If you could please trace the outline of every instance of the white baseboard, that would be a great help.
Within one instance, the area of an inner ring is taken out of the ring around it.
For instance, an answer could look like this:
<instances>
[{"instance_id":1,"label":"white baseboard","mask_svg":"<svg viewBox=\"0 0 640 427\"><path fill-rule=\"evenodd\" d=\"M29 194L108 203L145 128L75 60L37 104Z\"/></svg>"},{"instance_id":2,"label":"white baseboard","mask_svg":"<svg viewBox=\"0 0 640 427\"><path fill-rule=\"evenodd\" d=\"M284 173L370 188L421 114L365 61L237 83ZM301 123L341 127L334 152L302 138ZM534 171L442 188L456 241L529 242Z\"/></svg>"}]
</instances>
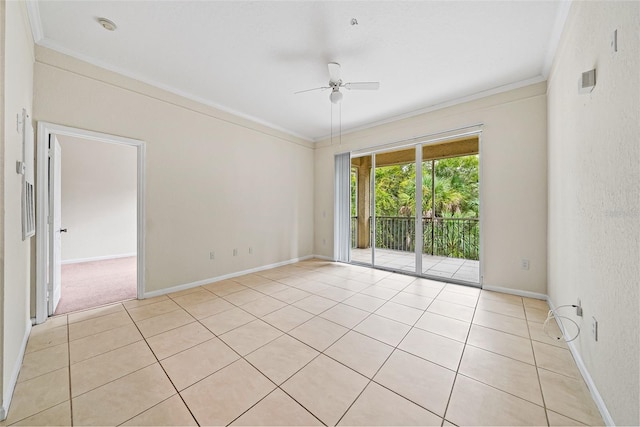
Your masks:
<instances>
[{"instance_id":1,"label":"white baseboard","mask_svg":"<svg viewBox=\"0 0 640 427\"><path fill-rule=\"evenodd\" d=\"M544 294L527 291L515 289L488 285L483 285L482 288L484 290L510 294L518 296L530 298L543 300L547 300L548 298L546 294Z\"/></svg>"},{"instance_id":2,"label":"white baseboard","mask_svg":"<svg viewBox=\"0 0 640 427\"><path fill-rule=\"evenodd\" d=\"M123 258L136 256L138 254L135 252L131 253L110 255L94 257L84 258L71 259L62 261L61 264L70 264L86 262L107 260Z\"/></svg>"},{"instance_id":3,"label":"white baseboard","mask_svg":"<svg viewBox=\"0 0 640 427\"><path fill-rule=\"evenodd\" d=\"M13 394L22 365L27 343L29 338L32 326L31 318L26 320L26 328L21 345L20 350L13 369L6 393L2 400L2 405L0 408L0 421L5 420L8 414Z\"/></svg>"},{"instance_id":4,"label":"white baseboard","mask_svg":"<svg viewBox=\"0 0 640 427\"><path fill-rule=\"evenodd\" d=\"M326 256L322 255L313 255L313 258L319 259L327 261L335 262L336 260L331 257Z\"/></svg>"},{"instance_id":5,"label":"white baseboard","mask_svg":"<svg viewBox=\"0 0 640 427\"><path fill-rule=\"evenodd\" d=\"M587 369L581 356L575 344L575 340L567 343L579 370L603 419L607 426L615 426L614 421L605 404L590 374ZM561 331L566 341L568 336L561 322L557 322ZM555 310L556 307L550 299L546 299L551 309Z\"/></svg>"},{"instance_id":6,"label":"white baseboard","mask_svg":"<svg viewBox=\"0 0 640 427\"><path fill-rule=\"evenodd\" d=\"M166 294L180 291L208 284L241 276L278 267L314 258L314 255L309 255L307 256L299 257L276 263L245 270L224 275L183 284L170 287L159 290L147 292L144 293L144 298L150 298Z\"/></svg>"}]
</instances>

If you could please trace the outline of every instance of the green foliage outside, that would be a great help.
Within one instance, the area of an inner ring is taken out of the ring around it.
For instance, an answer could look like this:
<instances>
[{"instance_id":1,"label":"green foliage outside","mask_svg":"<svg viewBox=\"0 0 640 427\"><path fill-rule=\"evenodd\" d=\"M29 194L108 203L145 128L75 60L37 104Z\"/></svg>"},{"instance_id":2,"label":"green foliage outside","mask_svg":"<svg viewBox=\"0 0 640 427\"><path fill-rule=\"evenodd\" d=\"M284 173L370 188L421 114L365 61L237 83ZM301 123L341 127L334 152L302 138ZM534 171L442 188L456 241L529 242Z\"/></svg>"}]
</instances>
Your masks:
<instances>
[{"instance_id":1,"label":"green foliage outside","mask_svg":"<svg viewBox=\"0 0 640 427\"><path fill-rule=\"evenodd\" d=\"M423 162L422 173L422 182L423 200L422 213L424 217L449 218L477 218L479 210L478 185L478 155L473 155L439 160L435 161L435 216L433 214L431 161ZM416 212L415 191L415 163L403 165L380 167L375 169L376 211L376 216L401 216L414 217Z\"/></svg>"}]
</instances>

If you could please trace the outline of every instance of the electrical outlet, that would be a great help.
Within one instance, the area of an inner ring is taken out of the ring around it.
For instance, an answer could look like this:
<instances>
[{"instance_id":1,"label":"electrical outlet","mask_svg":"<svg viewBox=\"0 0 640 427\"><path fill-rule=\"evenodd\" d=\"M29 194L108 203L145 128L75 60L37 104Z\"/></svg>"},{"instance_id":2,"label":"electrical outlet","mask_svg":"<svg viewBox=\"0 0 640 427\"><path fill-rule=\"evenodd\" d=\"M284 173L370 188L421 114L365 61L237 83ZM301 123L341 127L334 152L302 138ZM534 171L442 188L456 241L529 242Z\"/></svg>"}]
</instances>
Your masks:
<instances>
[{"instance_id":1,"label":"electrical outlet","mask_svg":"<svg viewBox=\"0 0 640 427\"><path fill-rule=\"evenodd\" d=\"M210 251L210 260L214 260L215 258L215 253L214 251Z\"/></svg>"},{"instance_id":2,"label":"electrical outlet","mask_svg":"<svg viewBox=\"0 0 640 427\"><path fill-rule=\"evenodd\" d=\"M598 323L595 317L592 317L592 335L594 339L594 341L598 342Z\"/></svg>"},{"instance_id":3,"label":"electrical outlet","mask_svg":"<svg viewBox=\"0 0 640 427\"><path fill-rule=\"evenodd\" d=\"M237 256L238 254L238 250L239 249L235 248L233 250L233 256Z\"/></svg>"},{"instance_id":4,"label":"electrical outlet","mask_svg":"<svg viewBox=\"0 0 640 427\"><path fill-rule=\"evenodd\" d=\"M581 300L579 299L578 298L576 310L576 315L582 317L583 315L583 311L581 305Z\"/></svg>"},{"instance_id":5,"label":"electrical outlet","mask_svg":"<svg viewBox=\"0 0 640 427\"><path fill-rule=\"evenodd\" d=\"M248 252L250 254L254 253L253 252L253 248L251 247L249 247Z\"/></svg>"},{"instance_id":6,"label":"electrical outlet","mask_svg":"<svg viewBox=\"0 0 640 427\"><path fill-rule=\"evenodd\" d=\"M323 238L322 241L323 245L326 245L326 239Z\"/></svg>"},{"instance_id":7,"label":"electrical outlet","mask_svg":"<svg viewBox=\"0 0 640 427\"><path fill-rule=\"evenodd\" d=\"M612 52L614 53L618 51L618 46L617 29L613 31L611 38L611 44L610 42Z\"/></svg>"},{"instance_id":8,"label":"electrical outlet","mask_svg":"<svg viewBox=\"0 0 640 427\"><path fill-rule=\"evenodd\" d=\"M522 259L521 262L521 269L524 270L529 270L529 260L527 259Z\"/></svg>"}]
</instances>

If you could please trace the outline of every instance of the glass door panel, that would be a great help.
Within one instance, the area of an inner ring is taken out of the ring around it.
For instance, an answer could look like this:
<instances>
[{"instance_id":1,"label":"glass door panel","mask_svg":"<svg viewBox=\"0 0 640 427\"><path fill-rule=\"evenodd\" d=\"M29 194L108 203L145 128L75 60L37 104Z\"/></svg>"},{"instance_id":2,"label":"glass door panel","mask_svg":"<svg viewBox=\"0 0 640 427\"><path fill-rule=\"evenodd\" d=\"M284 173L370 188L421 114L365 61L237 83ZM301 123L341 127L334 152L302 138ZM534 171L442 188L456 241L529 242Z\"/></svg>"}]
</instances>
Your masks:
<instances>
[{"instance_id":1,"label":"glass door panel","mask_svg":"<svg viewBox=\"0 0 640 427\"><path fill-rule=\"evenodd\" d=\"M371 221L371 188L372 166L372 155L358 157L353 157L351 161L351 260L356 263L370 265L372 264L372 254L370 225Z\"/></svg>"},{"instance_id":2,"label":"glass door panel","mask_svg":"<svg viewBox=\"0 0 640 427\"><path fill-rule=\"evenodd\" d=\"M416 190L415 147L375 154L374 183L374 240L374 266L395 270L416 273L416 232L415 228L416 202Z\"/></svg>"}]
</instances>

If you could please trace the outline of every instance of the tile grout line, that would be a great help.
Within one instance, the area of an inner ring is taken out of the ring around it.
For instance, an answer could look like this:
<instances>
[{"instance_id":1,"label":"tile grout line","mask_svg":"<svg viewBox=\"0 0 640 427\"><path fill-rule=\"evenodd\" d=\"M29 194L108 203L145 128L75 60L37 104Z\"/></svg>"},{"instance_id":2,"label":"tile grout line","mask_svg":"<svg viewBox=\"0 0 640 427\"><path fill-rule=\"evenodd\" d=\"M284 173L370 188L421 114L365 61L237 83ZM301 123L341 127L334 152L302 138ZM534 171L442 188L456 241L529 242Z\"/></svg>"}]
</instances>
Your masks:
<instances>
[{"instance_id":1,"label":"tile grout line","mask_svg":"<svg viewBox=\"0 0 640 427\"><path fill-rule=\"evenodd\" d=\"M548 427L550 425L546 403L541 381L540 376L536 354L531 337L530 329L526 311L524 308L524 300L523 303L523 307L525 315L525 322L527 325L527 329L529 336L529 342L531 349L534 361L536 371L536 375L540 389L540 393L542 400L545 417Z\"/></svg>"}]
</instances>

